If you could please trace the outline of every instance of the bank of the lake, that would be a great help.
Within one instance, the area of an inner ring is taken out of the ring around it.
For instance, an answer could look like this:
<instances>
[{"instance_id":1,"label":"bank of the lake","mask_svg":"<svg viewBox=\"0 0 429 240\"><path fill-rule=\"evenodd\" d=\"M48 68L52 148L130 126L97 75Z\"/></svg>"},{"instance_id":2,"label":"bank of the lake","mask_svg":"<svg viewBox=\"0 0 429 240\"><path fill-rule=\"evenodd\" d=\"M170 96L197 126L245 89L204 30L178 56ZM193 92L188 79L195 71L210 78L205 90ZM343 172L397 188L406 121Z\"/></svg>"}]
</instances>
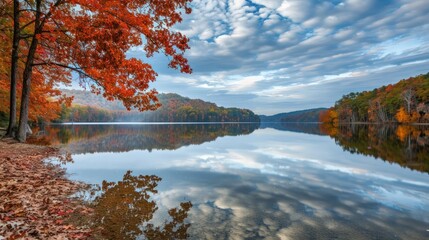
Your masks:
<instances>
[{"instance_id":1,"label":"bank of the lake","mask_svg":"<svg viewBox=\"0 0 429 240\"><path fill-rule=\"evenodd\" d=\"M89 236L89 230L85 228L75 226L67 219L75 213L89 211L79 201L70 197L74 193L84 186L83 184L68 180L63 169L57 164L46 162L46 158L60 157L60 153L58 148L19 143L9 138L1 138L5 134L4 129L0 134L0 239L83 239Z\"/></svg>"}]
</instances>

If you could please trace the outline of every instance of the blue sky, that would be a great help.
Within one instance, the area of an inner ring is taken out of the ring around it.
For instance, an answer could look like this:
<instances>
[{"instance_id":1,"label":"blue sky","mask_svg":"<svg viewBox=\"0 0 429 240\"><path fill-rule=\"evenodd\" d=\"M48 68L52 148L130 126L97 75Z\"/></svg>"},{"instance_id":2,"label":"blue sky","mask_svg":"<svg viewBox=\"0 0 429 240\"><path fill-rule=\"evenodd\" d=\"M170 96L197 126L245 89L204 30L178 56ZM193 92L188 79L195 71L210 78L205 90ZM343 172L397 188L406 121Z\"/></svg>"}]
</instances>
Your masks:
<instances>
[{"instance_id":1,"label":"blue sky","mask_svg":"<svg viewBox=\"0 0 429 240\"><path fill-rule=\"evenodd\" d=\"M216 103L220 106L249 108L259 114L271 114L309 108L332 106L341 96L350 92L368 90L429 71L429 0L424 0L272 0L192 0L193 13L175 28L189 36L191 49L186 54L194 71L192 75L185 75L167 68L167 58L157 55L151 62L160 75L153 86L160 92L175 92L191 98L199 98ZM137 47L129 55L134 56L143 55Z\"/></svg>"}]
</instances>

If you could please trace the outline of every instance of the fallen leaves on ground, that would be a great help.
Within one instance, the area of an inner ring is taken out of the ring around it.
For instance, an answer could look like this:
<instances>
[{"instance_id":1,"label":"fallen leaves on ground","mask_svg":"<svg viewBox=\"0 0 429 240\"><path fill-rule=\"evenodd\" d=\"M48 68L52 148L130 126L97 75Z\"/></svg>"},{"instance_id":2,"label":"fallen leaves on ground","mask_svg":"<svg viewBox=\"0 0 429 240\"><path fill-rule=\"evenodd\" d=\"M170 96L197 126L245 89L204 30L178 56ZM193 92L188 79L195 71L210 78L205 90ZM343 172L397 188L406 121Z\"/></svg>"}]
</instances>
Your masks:
<instances>
[{"instance_id":1,"label":"fallen leaves on ground","mask_svg":"<svg viewBox=\"0 0 429 240\"><path fill-rule=\"evenodd\" d=\"M91 213L91 209L89 209L83 205L76 199L69 197L74 193L80 190L84 185L80 183L73 182L65 178L65 171L60 166L44 161L48 157L60 156L58 149L49 147L18 143L10 139L1 139L0 145L0 239L84 239L90 237L90 230L85 227L80 227L73 224L67 219L73 214Z\"/></svg>"}]
</instances>

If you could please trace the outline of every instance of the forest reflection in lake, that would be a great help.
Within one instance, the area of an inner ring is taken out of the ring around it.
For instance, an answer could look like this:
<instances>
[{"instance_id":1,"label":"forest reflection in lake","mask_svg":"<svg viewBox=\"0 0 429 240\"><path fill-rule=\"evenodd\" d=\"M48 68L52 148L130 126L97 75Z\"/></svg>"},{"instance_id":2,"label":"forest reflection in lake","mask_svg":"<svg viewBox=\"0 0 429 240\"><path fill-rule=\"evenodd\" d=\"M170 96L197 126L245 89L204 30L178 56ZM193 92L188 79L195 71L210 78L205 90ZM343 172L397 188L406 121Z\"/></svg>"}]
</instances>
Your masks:
<instances>
[{"instance_id":1,"label":"forest reflection in lake","mask_svg":"<svg viewBox=\"0 0 429 240\"><path fill-rule=\"evenodd\" d=\"M259 127L259 123L233 123L231 124L150 124L146 125L110 124L97 125L91 124L57 125L50 126L45 129L49 138L51 143L55 145L65 144L68 150L73 153L113 152L120 152L129 151L137 149L150 151L154 149L167 150L172 150L193 144L200 144L214 140L219 137L228 136L233 136L245 134L249 134Z\"/></svg>"},{"instance_id":2,"label":"forest reflection in lake","mask_svg":"<svg viewBox=\"0 0 429 240\"><path fill-rule=\"evenodd\" d=\"M387 138L383 140L374 140L378 135L372 130L327 129L314 125L306 132L304 126L267 126L262 124L262 128L246 126L227 126L201 126L169 132L151 133L142 126L125 127L121 126L108 128L113 130L99 132L102 137L95 135L76 134L71 130L66 146L71 151L74 162L66 166L72 178L90 183L101 184L104 179L110 182L120 181L128 170L132 170L134 174L155 175L163 179L158 186L159 193L152 197L161 212L167 212L185 202L192 202L186 222L191 224L187 230L190 239L261 239L266 238L279 239L283 238L300 239L425 239L429 237L429 175L424 167L404 164L400 161L390 164L395 160L386 153L375 155L365 152L365 149L386 152L390 148L382 148L383 141L387 144L397 144L394 148L398 151L413 149L412 161L427 164L427 160L420 154L427 146L425 142L426 130L411 131L400 134L402 130L395 129L387 130ZM134 145L126 150L121 150L105 139L115 139L123 127L133 129L126 133L131 135L120 139L138 139L138 135L143 133L161 143L160 147L149 143ZM46 132L55 132L59 137L62 128L71 128L77 126L51 126ZM176 139L171 146L164 142L171 134ZM86 153L84 147L74 147L77 142L81 146L87 144L92 146ZM175 128L167 125L166 127L152 127L153 131ZM345 141L347 135L354 140L350 143ZM410 142L406 137L401 140L400 136L410 136ZM356 133L362 137L354 139ZM205 129L213 129L208 134ZM98 128L94 125L86 128ZM383 161L374 157L387 159ZM199 140L186 140L194 138Z\"/></svg>"},{"instance_id":3,"label":"forest reflection in lake","mask_svg":"<svg viewBox=\"0 0 429 240\"><path fill-rule=\"evenodd\" d=\"M283 131L299 132L320 135L328 135L346 151L371 156L412 169L429 173L429 126L393 125L371 125L367 124L345 125L337 127L330 127L325 125L298 123L272 123L264 124L238 123L236 124L176 124L170 125L166 124L156 125L62 125L50 126L45 129L52 145L65 144L69 152L76 153L111 152L123 152L137 149L151 151L152 149L173 150L185 146L212 141L219 137L251 134L255 129L268 127Z\"/></svg>"},{"instance_id":4,"label":"forest reflection in lake","mask_svg":"<svg viewBox=\"0 0 429 240\"><path fill-rule=\"evenodd\" d=\"M81 214L73 217L78 217L81 225L85 225L95 230L92 233L92 238L97 239L136 239L140 238L153 239L187 239L190 224L185 222L192 205L189 201L180 203L179 207L173 208L168 210L168 217L157 222L155 216L159 215L156 201L152 197L158 193L157 189L158 183L163 179L154 175L144 175L134 176L131 171L127 171L121 181L113 182L103 181L101 185L95 185L86 190L82 191L81 196L96 196L92 199L86 199L93 210L92 214Z\"/></svg>"},{"instance_id":5,"label":"forest reflection in lake","mask_svg":"<svg viewBox=\"0 0 429 240\"><path fill-rule=\"evenodd\" d=\"M371 156L415 170L423 172L429 173L429 126L421 126L401 125L397 126L387 125L343 125L335 128L331 128L321 125L322 131L335 139L336 143L341 146L344 150L355 153Z\"/></svg>"}]
</instances>

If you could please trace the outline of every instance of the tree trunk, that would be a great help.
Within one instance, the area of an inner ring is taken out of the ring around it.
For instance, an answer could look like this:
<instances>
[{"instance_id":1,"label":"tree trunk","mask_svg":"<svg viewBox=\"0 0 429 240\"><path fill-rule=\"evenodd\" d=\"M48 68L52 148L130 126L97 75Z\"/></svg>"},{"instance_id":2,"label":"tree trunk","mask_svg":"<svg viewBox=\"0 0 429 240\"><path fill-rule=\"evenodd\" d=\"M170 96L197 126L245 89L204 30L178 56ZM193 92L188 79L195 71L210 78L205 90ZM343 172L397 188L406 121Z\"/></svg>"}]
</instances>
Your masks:
<instances>
[{"instance_id":1,"label":"tree trunk","mask_svg":"<svg viewBox=\"0 0 429 240\"><path fill-rule=\"evenodd\" d=\"M13 19L14 24L13 31L12 55L11 58L11 73L10 100L9 123L6 136L12 137L15 135L16 115L16 83L18 64L18 59L20 35L19 14L20 11L19 0L14 0Z\"/></svg>"},{"instance_id":2,"label":"tree trunk","mask_svg":"<svg viewBox=\"0 0 429 240\"><path fill-rule=\"evenodd\" d=\"M37 35L40 33L42 28L40 19L41 17L41 0L36 0L35 28L28 54L26 63L25 64L25 68L23 74L23 85L21 101L20 117L17 136L16 137L18 141L22 142L26 141L27 128L26 127L28 124L29 100L31 85L31 81L33 66L34 59L38 43Z\"/></svg>"},{"instance_id":3,"label":"tree trunk","mask_svg":"<svg viewBox=\"0 0 429 240\"><path fill-rule=\"evenodd\" d=\"M410 88L409 88L403 92L401 94L403 98L406 103L407 109L407 113L410 114L411 112L411 105L413 104L414 96L414 90Z\"/></svg>"}]
</instances>

